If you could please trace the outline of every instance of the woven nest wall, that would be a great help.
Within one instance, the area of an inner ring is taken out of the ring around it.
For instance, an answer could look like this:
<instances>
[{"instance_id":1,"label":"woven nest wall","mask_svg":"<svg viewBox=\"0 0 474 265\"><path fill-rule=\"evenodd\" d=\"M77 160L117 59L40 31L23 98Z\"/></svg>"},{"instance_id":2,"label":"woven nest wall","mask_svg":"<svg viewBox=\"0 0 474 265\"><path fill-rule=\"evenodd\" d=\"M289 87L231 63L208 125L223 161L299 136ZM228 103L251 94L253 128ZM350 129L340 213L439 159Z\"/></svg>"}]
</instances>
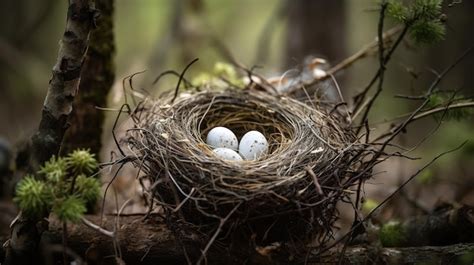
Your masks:
<instances>
[{"instance_id":1,"label":"woven nest wall","mask_svg":"<svg viewBox=\"0 0 474 265\"><path fill-rule=\"evenodd\" d=\"M336 203L346 196L347 188L355 183L353 163L356 153L353 149L355 139L350 130L341 129L342 119L336 115L329 115L329 110L306 104L291 98L276 96L260 91L231 89L224 91L210 91L182 94L171 104L171 97L164 97L155 101L148 98L132 116L136 126L127 133L126 143L136 157L135 163L151 182L150 192L156 205L162 206L166 213L207 233L211 233L220 224L222 238L238 231L243 237L252 235L257 242L294 241L306 242L317 239L322 243L329 239L332 226L337 217ZM258 130L265 135L269 143L269 153L256 161L227 161L219 159L205 142L207 132L215 126L224 126L232 130L239 139L248 130Z\"/></svg>"}]
</instances>

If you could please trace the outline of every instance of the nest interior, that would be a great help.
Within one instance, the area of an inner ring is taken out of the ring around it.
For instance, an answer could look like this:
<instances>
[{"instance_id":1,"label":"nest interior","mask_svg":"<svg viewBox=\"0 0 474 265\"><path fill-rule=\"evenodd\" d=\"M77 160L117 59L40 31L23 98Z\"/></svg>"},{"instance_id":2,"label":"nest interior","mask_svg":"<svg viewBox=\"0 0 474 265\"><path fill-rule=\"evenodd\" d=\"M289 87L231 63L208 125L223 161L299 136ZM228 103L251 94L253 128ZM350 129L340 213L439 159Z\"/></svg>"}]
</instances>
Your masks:
<instances>
[{"instance_id":1,"label":"nest interior","mask_svg":"<svg viewBox=\"0 0 474 265\"><path fill-rule=\"evenodd\" d=\"M155 203L163 208L164 212L192 225L205 232L215 231L220 223L223 235L231 235L236 231L245 236L252 236L260 244L278 241L305 241L318 239L321 244L329 239L333 224L337 217L336 203L347 196L346 189L355 183L353 164L355 151L351 148L356 140L350 131L343 129L341 118L336 115L329 115L325 109L289 98L258 91L230 89L225 91L208 91L192 93L182 93L172 104L169 97L163 97L159 100L147 99L133 115L134 127L128 131L126 143L136 158L134 162L151 182L151 186L148 190ZM239 139L249 130L257 130L263 133L269 141L269 153L258 160L238 162L222 160L213 155L212 149L205 143L207 132L217 126L225 126L232 130Z\"/></svg>"}]
</instances>

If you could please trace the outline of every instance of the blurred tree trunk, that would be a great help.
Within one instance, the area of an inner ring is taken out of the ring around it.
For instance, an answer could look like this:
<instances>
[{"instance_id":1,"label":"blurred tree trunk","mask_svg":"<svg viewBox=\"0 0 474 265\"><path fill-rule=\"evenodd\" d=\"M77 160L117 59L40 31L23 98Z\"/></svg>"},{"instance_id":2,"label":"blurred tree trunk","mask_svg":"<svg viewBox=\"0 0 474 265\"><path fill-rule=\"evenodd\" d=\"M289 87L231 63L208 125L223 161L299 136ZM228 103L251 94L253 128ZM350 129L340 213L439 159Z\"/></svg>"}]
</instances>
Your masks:
<instances>
[{"instance_id":1,"label":"blurred tree trunk","mask_svg":"<svg viewBox=\"0 0 474 265\"><path fill-rule=\"evenodd\" d=\"M346 23L345 0L290 0L288 3L288 22L285 65L286 69L292 68L301 63L306 56L311 55L324 57L331 63L337 62L346 56Z\"/></svg>"},{"instance_id":2,"label":"blurred tree trunk","mask_svg":"<svg viewBox=\"0 0 474 265\"><path fill-rule=\"evenodd\" d=\"M70 0L67 15L66 27L60 43L57 61L52 71L52 77L49 83L48 91L43 106L41 119L38 130L31 138L31 146L28 151L30 172L34 172L53 155L58 155L67 126L67 119L71 114L73 101L78 91L81 71L89 42L90 31L93 29L96 11L90 7L90 0ZM47 212L41 217L32 217L24 215L20 213L11 226L11 238L3 245L6 251L5 265L22 265L39 264L38 253L39 242L42 234L47 228Z\"/></svg>"},{"instance_id":3,"label":"blurred tree trunk","mask_svg":"<svg viewBox=\"0 0 474 265\"><path fill-rule=\"evenodd\" d=\"M80 89L81 93L75 98L73 112L68 121L70 125L64 139L61 152L64 155L78 148L89 148L98 158L101 147L101 138L105 113L95 108L98 106L105 107L107 102L107 96L113 84L115 76L114 57L115 50L113 26L114 0L96 0L96 7L100 13L97 27L91 34L90 43L81 75Z\"/></svg>"}]
</instances>

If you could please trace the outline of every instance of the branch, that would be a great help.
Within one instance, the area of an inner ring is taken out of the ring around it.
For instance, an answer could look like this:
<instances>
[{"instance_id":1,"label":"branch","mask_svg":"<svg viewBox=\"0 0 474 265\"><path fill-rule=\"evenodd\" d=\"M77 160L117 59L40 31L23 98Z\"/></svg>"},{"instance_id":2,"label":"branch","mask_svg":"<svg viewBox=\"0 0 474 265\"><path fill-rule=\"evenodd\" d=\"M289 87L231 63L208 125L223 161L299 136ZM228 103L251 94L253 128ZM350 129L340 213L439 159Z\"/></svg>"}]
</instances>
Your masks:
<instances>
[{"instance_id":1,"label":"branch","mask_svg":"<svg viewBox=\"0 0 474 265\"><path fill-rule=\"evenodd\" d=\"M64 134L67 128L67 120L73 108L72 104L77 92L80 80L80 75L85 54L87 50L90 32L94 25L96 12L90 5L90 0L70 0L67 15L66 29L60 43L57 61L53 68L53 72L42 112L42 116L38 130L31 140L29 172L34 172L47 160L53 155L58 154ZM42 233L47 227L43 219L32 219L21 214L12 226L11 231L11 238L7 244L5 265L29 265L37 263L38 245Z\"/></svg>"},{"instance_id":2,"label":"branch","mask_svg":"<svg viewBox=\"0 0 474 265\"><path fill-rule=\"evenodd\" d=\"M382 91L383 90L383 86L386 67L386 62L388 62L387 58L385 58L385 51L382 39L383 30L385 17L385 12L388 6L388 2L384 0L381 4L380 16L379 20L378 33L378 44L379 62L378 81L379 79L378 86L377 90L374 96L369 100L366 108L361 120L361 126L366 120L368 115L371 108L372 108L373 104ZM398 39L394 46L394 47L398 46L399 41L402 39L404 34L402 34ZM358 134L363 127L359 126L355 133ZM395 50L392 46L392 52ZM390 53L386 56L390 56Z\"/></svg>"},{"instance_id":3,"label":"branch","mask_svg":"<svg viewBox=\"0 0 474 265\"><path fill-rule=\"evenodd\" d=\"M425 96L425 99L421 105L411 113L409 117L403 122L394 127L391 131L377 137L375 141L388 137L384 144L380 150L383 151L388 144L401 132L405 129L408 124L412 122L413 118L418 115L421 111L430 101L430 97L435 91L442 79L457 65L463 60L468 57L473 50L474 50L474 46L471 46L460 56L440 74L437 77L432 83L427 92Z\"/></svg>"},{"instance_id":4,"label":"branch","mask_svg":"<svg viewBox=\"0 0 474 265\"><path fill-rule=\"evenodd\" d=\"M122 253L123 260L128 264L186 264L184 252L174 234L163 223L154 221L153 217L145 221L141 215L135 216L120 216L121 225L117 231L118 240L123 248ZM99 264L114 254L111 237L91 229L83 224L68 224L70 247L73 251L84 257L89 264ZM458 255L474 250L474 244L459 244L450 246L436 247L390 248L377 248L377 252L384 253L394 253L398 251L405 254L410 253L425 253L425 256L412 254L405 257L412 257L414 261L423 261L431 255L441 255L436 257L447 257L454 249L458 250ZM238 262L248 258L254 262L250 264L276 264L277 260L270 252L267 257L257 251L241 253L230 253L222 250L218 251L214 250L207 256L209 264L244 264ZM195 260L201 255L199 238L196 234L189 233L189 237L182 239L187 251L191 258ZM353 258L355 254L361 258L375 252L375 248L367 247L348 247L345 256L350 262L345 264L357 264ZM52 218L50 225L50 237L53 244L60 242L62 230L61 222ZM115 225L115 216L107 216L103 226L111 230ZM339 257L339 253L332 253L325 259L333 264ZM86 216L90 220L96 223L100 221L100 216ZM248 248L244 242L242 244L241 248ZM386 254L378 257L387 258ZM95 257L89 253L96 253ZM281 259L288 261L288 257Z\"/></svg>"},{"instance_id":5,"label":"branch","mask_svg":"<svg viewBox=\"0 0 474 265\"><path fill-rule=\"evenodd\" d=\"M355 104L353 112L354 114L353 118L354 120L357 115L358 117L359 112L368 104L364 103L363 103L366 96L371 87L372 87L380 76L382 72L382 68L380 68L377 72L366 87L364 89L361 93L357 94L354 98ZM384 60L383 65L387 64L391 58L391 57L400 44L403 39L407 33L410 26L409 25L405 25L402 31L398 37L394 44L391 48L387 53ZM361 122L363 123L363 119Z\"/></svg>"},{"instance_id":6,"label":"branch","mask_svg":"<svg viewBox=\"0 0 474 265\"><path fill-rule=\"evenodd\" d=\"M351 66L352 64L374 52L374 49L378 48L379 40L378 36L374 41L366 45L361 49L352 55L336 65L327 71L328 75L333 74L333 75L340 71L345 69ZM385 45L397 34L402 31L403 27L399 26L396 26L384 32L382 37L384 45Z\"/></svg>"}]
</instances>

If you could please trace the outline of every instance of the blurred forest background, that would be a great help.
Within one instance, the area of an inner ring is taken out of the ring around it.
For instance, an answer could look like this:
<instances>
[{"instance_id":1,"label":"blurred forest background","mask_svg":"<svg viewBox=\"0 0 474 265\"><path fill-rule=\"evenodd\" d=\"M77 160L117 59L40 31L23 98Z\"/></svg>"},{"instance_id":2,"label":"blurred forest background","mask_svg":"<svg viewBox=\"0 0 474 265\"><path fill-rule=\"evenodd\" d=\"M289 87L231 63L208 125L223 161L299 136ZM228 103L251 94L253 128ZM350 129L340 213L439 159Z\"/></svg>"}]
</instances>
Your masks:
<instances>
[{"instance_id":1,"label":"blurred forest background","mask_svg":"<svg viewBox=\"0 0 474 265\"><path fill-rule=\"evenodd\" d=\"M176 78L166 78L155 88L150 84L160 72L171 69L179 71L194 58L201 58L186 75L191 78L202 72L212 71L214 64L226 60L213 40L217 39L230 51L238 61L250 68L255 65L262 66L257 71L267 77L280 75L288 69L298 67L308 55L326 58L333 66L375 39L379 14L374 0L301 0L295 1L257 0L115 0L114 26L116 46L115 63L115 82L105 107L114 108L123 103L122 78L139 71L148 70L145 74L135 77L135 86L145 88L152 94L175 86ZM58 42L64 30L67 1L47 0L3 0L0 11L0 136L12 143L28 138L38 125L42 105L58 50ZM380 173L366 186L367 196L376 202L382 200L421 165L436 155L469 140L463 149L444 158L424 173L392 202L386 213L389 218L398 218L431 208L441 201L474 203L474 122L471 114L467 119L445 121L435 133L409 155L423 159L413 161L393 159L377 169ZM442 70L474 42L472 31L474 27L474 1L464 1L449 7L450 1L446 1L447 33L445 40L433 46L417 47L406 41L388 66L385 90L377 102L369 120L375 130L388 127L390 118L409 112L413 107L408 100L395 98L395 94L422 94L435 76L429 69ZM360 60L347 70L336 76L347 101L367 84L379 65L374 56ZM472 56L462 62L440 85L442 90L460 90L460 94L470 97L474 95L474 57ZM407 133L399 137L399 144L410 147L417 143L437 125L435 119L427 118L409 126ZM116 113L108 113L103 138L105 144L111 141L111 125ZM108 152L104 150L102 160L108 160Z\"/></svg>"}]
</instances>

